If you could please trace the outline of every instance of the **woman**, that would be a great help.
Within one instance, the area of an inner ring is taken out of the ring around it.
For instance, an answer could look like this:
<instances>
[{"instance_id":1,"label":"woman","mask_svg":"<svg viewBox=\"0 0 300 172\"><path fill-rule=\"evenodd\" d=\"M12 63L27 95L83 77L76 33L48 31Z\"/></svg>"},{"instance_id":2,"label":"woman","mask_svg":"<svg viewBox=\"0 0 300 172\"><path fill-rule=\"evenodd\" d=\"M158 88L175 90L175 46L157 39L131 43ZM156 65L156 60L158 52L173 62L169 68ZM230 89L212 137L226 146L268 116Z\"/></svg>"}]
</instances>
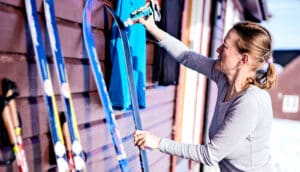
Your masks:
<instances>
[{"instance_id":1,"label":"woman","mask_svg":"<svg viewBox=\"0 0 300 172\"><path fill-rule=\"evenodd\" d=\"M197 161L207 165L219 164L221 172L258 171L266 172L271 170L269 137L271 130L273 114L270 96L266 90L272 87L276 80L276 75L274 65L268 62L272 55L271 40L271 35L266 29L256 23L248 22L243 22L235 24L230 30L226 36L223 43L217 50L218 56L218 60L210 59L190 50L182 43L157 27L154 23L152 17L146 19L139 19L139 22L143 24L147 30L158 40L158 44L174 57L179 62L187 67L205 75L210 79L216 82L218 89L218 94L214 114L209 131L209 142L204 145L184 144L167 139L158 137L146 131L136 131L134 134L134 144L142 148L158 149L160 151L168 154L182 157ZM262 75L255 74L265 63L268 63L268 68L266 73Z\"/></svg>"}]
</instances>

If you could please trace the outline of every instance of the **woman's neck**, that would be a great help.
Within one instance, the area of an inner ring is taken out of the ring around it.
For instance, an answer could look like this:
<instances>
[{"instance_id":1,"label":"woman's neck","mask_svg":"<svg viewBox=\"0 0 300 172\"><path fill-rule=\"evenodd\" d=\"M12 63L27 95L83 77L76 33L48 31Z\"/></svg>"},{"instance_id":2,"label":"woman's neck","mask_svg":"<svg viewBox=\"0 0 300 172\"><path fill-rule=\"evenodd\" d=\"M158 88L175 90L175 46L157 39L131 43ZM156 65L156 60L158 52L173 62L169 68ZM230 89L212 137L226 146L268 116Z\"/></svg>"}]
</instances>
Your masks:
<instances>
[{"instance_id":1,"label":"woman's neck","mask_svg":"<svg viewBox=\"0 0 300 172\"><path fill-rule=\"evenodd\" d=\"M247 71L241 69L241 70L236 71L235 73L231 75L227 75L227 77L229 85L226 96L225 100L229 100L234 97L241 93L241 92L245 90L245 84L248 78L252 76L251 72Z\"/></svg>"}]
</instances>

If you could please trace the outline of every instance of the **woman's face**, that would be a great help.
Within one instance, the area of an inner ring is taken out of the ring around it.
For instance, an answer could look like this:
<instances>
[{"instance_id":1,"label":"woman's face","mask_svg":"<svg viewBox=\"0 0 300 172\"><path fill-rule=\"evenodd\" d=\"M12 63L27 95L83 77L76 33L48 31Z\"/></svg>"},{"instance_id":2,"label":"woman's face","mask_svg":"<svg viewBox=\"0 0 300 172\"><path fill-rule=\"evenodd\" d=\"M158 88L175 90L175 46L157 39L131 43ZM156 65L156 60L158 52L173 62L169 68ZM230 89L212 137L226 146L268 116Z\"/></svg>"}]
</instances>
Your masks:
<instances>
[{"instance_id":1,"label":"woman's face","mask_svg":"<svg viewBox=\"0 0 300 172\"><path fill-rule=\"evenodd\" d=\"M239 65L241 62L242 58L242 54L239 53L236 46L236 43L239 39L239 37L236 31L235 30L231 30L226 36L223 43L220 47L217 48L218 58L217 64L216 65L217 69L226 74L227 75L232 74L230 73L235 73L239 67Z\"/></svg>"}]
</instances>

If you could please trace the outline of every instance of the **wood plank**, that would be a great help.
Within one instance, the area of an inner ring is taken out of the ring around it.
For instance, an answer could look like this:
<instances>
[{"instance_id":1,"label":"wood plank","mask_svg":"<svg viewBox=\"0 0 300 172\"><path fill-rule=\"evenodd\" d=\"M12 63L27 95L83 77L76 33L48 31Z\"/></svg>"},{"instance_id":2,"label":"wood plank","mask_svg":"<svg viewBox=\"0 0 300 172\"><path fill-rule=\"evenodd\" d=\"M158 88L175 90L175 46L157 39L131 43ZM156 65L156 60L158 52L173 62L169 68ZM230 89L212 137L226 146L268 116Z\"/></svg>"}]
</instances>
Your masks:
<instances>
[{"instance_id":1,"label":"wood plank","mask_svg":"<svg viewBox=\"0 0 300 172\"><path fill-rule=\"evenodd\" d=\"M17 82L17 85L23 85L19 88L20 90L20 97L37 96L42 96L42 90L40 84L37 68L35 63L26 61L29 58L24 55L6 54L0 54L0 67L2 72L0 74L0 79L6 77ZM92 73L90 68L88 64L84 63L79 60L70 60L66 59L66 70L69 82L71 93L77 93L89 91L95 91L96 87ZM147 97L147 106L151 106L158 103L166 101L170 101L175 99L175 86L169 86L167 87L159 87L151 88L147 89L146 93ZM57 96L59 93L58 82L55 69L52 63L49 66L55 93ZM104 63L102 60L100 63L104 76L105 74L105 70ZM161 99L157 99L158 96ZM19 74L22 73L22 75Z\"/></svg>"},{"instance_id":2,"label":"wood plank","mask_svg":"<svg viewBox=\"0 0 300 172\"><path fill-rule=\"evenodd\" d=\"M23 124L24 124L23 128L24 136L25 138L37 135L48 132L48 123L47 110L43 100L42 95L38 97L31 97L17 98L16 100L18 111L20 112ZM96 91L95 91L88 94L84 93L73 94L72 98L74 107L75 114L79 125L86 125L90 126L93 121L99 122L104 119L104 114L98 94ZM144 123L144 127L152 127L155 123L159 123L161 119L172 118L174 111L174 102L170 102L162 103L162 106L155 106L151 105L146 109L141 111L141 116ZM115 111L116 115L119 116L125 114L126 117L121 117L120 121L118 121L120 128L125 128L128 130L134 128L128 128L129 124L133 127L133 119L131 115L131 111ZM59 112L64 111L60 96L56 96L57 107Z\"/></svg>"},{"instance_id":3,"label":"wood plank","mask_svg":"<svg viewBox=\"0 0 300 172\"><path fill-rule=\"evenodd\" d=\"M0 2L5 4L10 5L17 7L22 7L23 6L24 8L24 1L20 0L0 0ZM40 0L39 0L40 2L42 1Z\"/></svg>"},{"instance_id":4,"label":"wood plank","mask_svg":"<svg viewBox=\"0 0 300 172\"><path fill-rule=\"evenodd\" d=\"M153 65L154 53L154 48L155 46L153 42L147 42L146 47L147 54L146 52L147 56L147 59L146 64L149 65Z\"/></svg>"},{"instance_id":5,"label":"wood plank","mask_svg":"<svg viewBox=\"0 0 300 172\"><path fill-rule=\"evenodd\" d=\"M96 161L98 165L104 164L102 163L106 164L106 166L111 168L112 167L114 166L117 167L117 162L114 151L112 146L108 146L110 147L104 150L103 147L101 152L96 150L98 149L99 151L99 148L95 148L97 149L93 151L92 155L89 159L89 162L93 162L94 166ZM129 160L130 160L130 165L135 167L138 161L138 153L137 149L133 144L133 143L132 139L123 143L124 145L125 151ZM150 165L151 164L156 162L161 158L162 154L162 153L157 152L155 153L154 151L148 152L147 150L148 154L148 157ZM170 129L172 125L172 123L168 122L163 124L166 126L162 128L158 126L155 130L156 130L156 132L163 130L171 132L170 131ZM168 137L169 137L169 135L165 136ZM97 153L98 151L99 153L99 154Z\"/></svg>"},{"instance_id":6,"label":"wood plank","mask_svg":"<svg viewBox=\"0 0 300 172\"><path fill-rule=\"evenodd\" d=\"M0 17L2 21L0 24L0 36L2 40L0 43L0 51L5 52L10 52L21 53L25 54L32 50L32 44L30 39L30 34L26 25L26 17L24 12L19 9L9 8L5 8L5 6L0 6ZM83 43L82 30L81 26L75 23L65 22L67 21L57 20L57 26L60 38L61 46L64 56L66 57L79 58L77 59L87 58L83 48ZM93 31L97 53L99 58L104 61L105 55L105 37L103 31L94 28ZM45 37L48 36L45 31L45 25L43 16L40 16L40 23L44 46L46 51L47 56L51 56L51 50L49 42Z\"/></svg>"},{"instance_id":7,"label":"wood plank","mask_svg":"<svg viewBox=\"0 0 300 172\"><path fill-rule=\"evenodd\" d=\"M165 156L163 157L156 163L152 165L151 166L151 171L167 172L171 171L170 170L171 163L170 162L170 158L169 156Z\"/></svg>"},{"instance_id":8,"label":"wood plank","mask_svg":"<svg viewBox=\"0 0 300 172\"><path fill-rule=\"evenodd\" d=\"M4 62L0 61L0 67L3 72L0 73L0 79L5 77L10 79L16 82L19 88L20 93L20 97L41 96L42 92L41 83L38 74L37 68L35 63L27 62L24 60L16 61L12 57L11 62ZM96 87L92 73L90 68L88 64L84 64L78 63L79 64L74 64L66 63L66 72L68 77L70 88L71 93L78 93L90 91L96 91ZM57 95L59 94L59 90L58 81L55 69L52 63L49 67L55 93ZM8 57L0 55L0 59ZM105 64L101 63L101 68L104 69L104 65ZM105 75L105 70L103 74ZM11 70L16 69L18 70ZM22 75L19 74L22 73Z\"/></svg>"},{"instance_id":9,"label":"wood plank","mask_svg":"<svg viewBox=\"0 0 300 172\"><path fill-rule=\"evenodd\" d=\"M84 54L83 43L82 29L80 25L72 23L65 22L58 19L57 24L58 30L60 38L61 46L63 53L64 57L69 57L82 59L83 58L87 58L86 54ZM104 60L105 56L105 37L103 31L94 28L93 30L93 34L97 53L98 57L100 60ZM47 55L51 56L51 53Z\"/></svg>"},{"instance_id":10,"label":"wood plank","mask_svg":"<svg viewBox=\"0 0 300 172\"><path fill-rule=\"evenodd\" d=\"M17 107L22 119L23 127L23 134L25 138L38 135L49 132L48 121L48 113L42 97L36 98L34 97L26 99L17 99ZM104 119L104 113L100 106L100 102L97 93L91 93L87 95L79 95L73 96L74 109L78 124L82 124L87 125L93 121L100 121ZM63 106L62 106L60 97L56 97L59 113L63 111Z\"/></svg>"},{"instance_id":11,"label":"wood plank","mask_svg":"<svg viewBox=\"0 0 300 172\"><path fill-rule=\"evenodd\" d=\"M84 135L88 138L92 136L87 136L87 131L83 130L95 130L95 137L100 136L105 136L106 127L104 121L104 113L96 93L91 93L90 96L82 97L84 96L73 96L74 109L78 124L81 126L80 132L83 132L79 135ZM27 138L49 132L47 111L42 99L41 97L37 99L33 98L29 99L17 99L18 111L20 112L23 125L23 134L24 138ZM160 122L169 119L171 120L173 115L173 109L172 104L161 106L155 110L146 111L141 114L142 120L144 123L144 128L152 128L156 125L160 125ZM133 133L134 129L133 119L131 115L117 119L117 123L120 130L121 136L125 137ZM63 111L63 107L58 97L57 102L59 111ZM94 125L103 125L101 129ZM102 130L103 132L99 134L97 130ZM116 112L120 115L122 115L122 112ZM96 124L95 124L91 121L96 121ZM164 116L160 117L162 113Z\"/></svg>"},{"instance_id":12,"label":"wood plank","mask_svg":"<svg viewBox=\"0 0 300 172\"><path fill-rule=\"evenodd\" d=\"M151 108L151 106L152 106L164 103L166 102L175 101L176 95L176 86L170 85L172 86L158 86L147 89L146 94L147 99L146 101L147 107L145 108Z\"/></svg>"},{"instance_id":13,"label":"wood plank","mask_svg":"<svg viewBox=\"0 0 300 172\"><path fill-rule=\"evenodd\" d=\"M26 51L26 45L25 24L25 20L24 13L20 10L12 8L8 8L4 6L0 5L0 16L1 20L0 25L0 36L2 41L0 41L0 51L8 52L23 53Z\"/></svg>"},{"instance_id":14,"label":"wood plank","mask_svg":"<svg viewBox=\"0 0 300 172\"><path fill-rule=\"evenodd\" d=\"M147 87L148 85L152 85L153 83L152 79L153 77L153 70L151 69L153 69L152 65L146 65L146 81L147 85L146 83Z\"/></svg>"},{"instance_id":15,"label":"wood plank","mask_svg":"<svg viewBox=\"0 0 300 172\"><path fill-rule=\"evenodd\" d=\"M77 23L82 23L82 16L85 3L85 1L81 0L77 1L71 0L64 0L62 1L55 1L55 7L56 17L58 18ZM101 0L99 1L94 1L93 5L93 9L92 18L93 18L92 25L95 27L102 29L104 28L104 20L103 15L104 11L103 4L105 3ZM3 5L4 6L12 7L18 9L24 9L25 5L23 0L0 0L0 1ZM36 1L37 5L37 9L40 14L44 14L43 9L42 0L38 0ZM105 2L107 5L112 6L111 2Z\"/></svg>"},{"instance_id":16,"label":"wood plank","mask_svg":"<svg viewBox=\"0 0 300 172\"><path fill-rule=\"evenodd\" d=\"M156 106L141 113L141 119L143 123L143 128L148 129L150 129L157 126L157 125L161 125L160 123L166 120L172 120L174 115L174 102L170 102L162 105Z\"/></svg>"}]
</instances>

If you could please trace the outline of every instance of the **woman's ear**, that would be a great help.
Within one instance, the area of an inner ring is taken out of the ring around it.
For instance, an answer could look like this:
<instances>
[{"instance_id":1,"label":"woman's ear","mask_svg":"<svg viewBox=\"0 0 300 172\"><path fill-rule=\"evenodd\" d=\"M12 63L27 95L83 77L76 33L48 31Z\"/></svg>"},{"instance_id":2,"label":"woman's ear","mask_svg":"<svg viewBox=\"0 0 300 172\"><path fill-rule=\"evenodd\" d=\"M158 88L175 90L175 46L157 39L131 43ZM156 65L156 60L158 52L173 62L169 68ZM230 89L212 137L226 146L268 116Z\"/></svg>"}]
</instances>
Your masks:
<instances>
[{"instance_id":1,"label":"woman's ear","mask_svg":"<svg viewBox=\"0 0 300 172\"><path fill-rule=\"evenodd\" d=\"M242 59L240 61L241 66L243 63L243 65L248 63L249 59L250 58L248 53L243 53L242 55Z\"/></svg>"}]
</instances>

